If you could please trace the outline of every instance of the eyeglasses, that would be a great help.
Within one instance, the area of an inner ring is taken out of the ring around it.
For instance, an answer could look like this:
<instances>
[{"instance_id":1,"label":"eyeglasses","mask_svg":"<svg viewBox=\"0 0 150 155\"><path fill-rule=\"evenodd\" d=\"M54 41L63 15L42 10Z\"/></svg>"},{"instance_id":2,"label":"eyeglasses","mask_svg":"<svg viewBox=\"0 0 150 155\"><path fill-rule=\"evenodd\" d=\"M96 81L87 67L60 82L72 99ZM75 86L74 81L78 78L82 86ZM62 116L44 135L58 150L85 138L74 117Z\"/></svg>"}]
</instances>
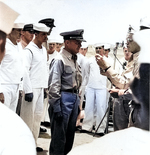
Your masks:
<instances>
[{"instance_id":1,"label":"eyeglasses","mask_svg":"<svg viewBox=\"0 0 150 155\"><path fill-rule=\"evenodd\" d=\"M103 48L101 47L96 47L96 50L101 49Z\"/></svg>"}]
</instances>

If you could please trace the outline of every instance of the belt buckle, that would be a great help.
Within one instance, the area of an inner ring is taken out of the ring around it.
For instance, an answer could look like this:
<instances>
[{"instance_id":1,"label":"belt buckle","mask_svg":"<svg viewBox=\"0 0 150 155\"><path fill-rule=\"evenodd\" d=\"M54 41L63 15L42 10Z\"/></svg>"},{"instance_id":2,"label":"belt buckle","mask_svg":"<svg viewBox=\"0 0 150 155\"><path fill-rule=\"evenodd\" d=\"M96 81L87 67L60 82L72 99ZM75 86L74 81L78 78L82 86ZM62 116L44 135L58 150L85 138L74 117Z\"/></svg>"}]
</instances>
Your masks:
<instances>
[{"instance_id":1,"label":"belt buckle","mask_svg":"<svg viewBox=\"0 0 150 155\"><path fill-rule=\"evenodd\" d=\"M72 92L76 94L78 94L78 90L75 88L73 88Z\"/></svg>"}]
</instances>

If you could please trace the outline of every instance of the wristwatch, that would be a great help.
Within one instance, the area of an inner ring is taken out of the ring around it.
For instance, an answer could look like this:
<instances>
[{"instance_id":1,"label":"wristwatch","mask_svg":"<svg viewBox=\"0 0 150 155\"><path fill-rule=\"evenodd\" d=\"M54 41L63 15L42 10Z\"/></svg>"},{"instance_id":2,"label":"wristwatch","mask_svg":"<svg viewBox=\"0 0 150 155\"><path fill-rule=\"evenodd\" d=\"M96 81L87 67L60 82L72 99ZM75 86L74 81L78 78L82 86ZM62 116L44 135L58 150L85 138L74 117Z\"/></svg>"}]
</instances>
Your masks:
<instances>
[{"instance_id":1,"label":"wristwatch","mask_svg":"<svg viewBox=\"0 0 150 155\"><path fill-rule=\"evenodd\" d=\"M110 66L105 69L103 69L103 72L105 72L112 66Z\"/></svg>"}]
</instances>

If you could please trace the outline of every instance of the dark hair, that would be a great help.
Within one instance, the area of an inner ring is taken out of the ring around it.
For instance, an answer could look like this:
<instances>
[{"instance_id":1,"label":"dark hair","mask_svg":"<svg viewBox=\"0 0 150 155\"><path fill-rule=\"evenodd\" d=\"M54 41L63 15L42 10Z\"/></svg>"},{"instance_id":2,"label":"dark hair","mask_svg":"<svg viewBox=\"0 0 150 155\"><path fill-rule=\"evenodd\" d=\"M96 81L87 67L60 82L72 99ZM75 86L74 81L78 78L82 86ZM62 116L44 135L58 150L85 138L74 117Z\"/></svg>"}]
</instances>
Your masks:
<instances>
[{"instance_id":1,"label":"dark hair","mask_svg":"<svg viewBox=\"0 0 150 155\"><path fill-rule=\"evenodd\" d=\"M5 47L6 39L6 33L0 30L0 40L3 40L2 44L0 44L0 51L3 52L5 51Z\"/></svg>"}]
</instances>

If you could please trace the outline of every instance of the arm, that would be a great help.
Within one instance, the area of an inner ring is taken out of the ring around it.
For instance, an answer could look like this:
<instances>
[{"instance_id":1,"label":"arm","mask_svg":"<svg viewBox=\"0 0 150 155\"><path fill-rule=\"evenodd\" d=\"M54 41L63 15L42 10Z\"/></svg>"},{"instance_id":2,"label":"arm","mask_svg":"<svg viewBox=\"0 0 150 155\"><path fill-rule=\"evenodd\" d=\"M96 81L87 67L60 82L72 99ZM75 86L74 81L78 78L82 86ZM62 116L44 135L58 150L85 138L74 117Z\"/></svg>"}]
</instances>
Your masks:
<instances>
[{"instance_id":1,"label":"arm","mask_svg":"<svg viewBox=\"0 0 150 155\"><path fill-rule=\"evenodd\" d=\"M109 62L105 61L108 59L105 59L101 56L97 54L96 57L97 62L100 67L104 70L106 71L105 74L111 82L112 84L121 89L125 89L129 87L129 84L132 73L129 77L127 74L127 73L132 72L133 68L133 65L123 73L121 74L123 75L121 75L115 71L111 66L110 68Z\"/></svg>"},{"instance_id":2,"label":"arm","mask_svg":"<svg viewBox=\"0 0 150 155\"><path fill-rule=\"evenodd\" d=\"M61 85L61 76L63 72L64 65L62 61L57 59L58 60L54 60L52 61L50 71L48 84L49 94L49 104L51 104L53 108L54 112L60 112L61 110L60 103L61 91L60 93Z\"/></svg>"},{"instance_id":3,"label":"arm","mask_svg":"<svg viewBox=\"0 0 150 155\"><path fill-rule=\"evenodd\" d=\"M121 75L118 73L113 69L112 68L112 67L108 69L106 73L107 78L108 77L112 84L121 89L127 89L129 86L130 80L131 79L127 77L123 74Z\"/></svg>"},{"instance_id":4,"label":"arm","mask_svg":"<svg viewBox=\"0 0 150 155\"><path fill-rule=\"evenodd\" d=\"M23 55L24 53L24 72L23 81L23 85L25 93L25 94L33 92L32 91L32 87L29 74L30 72L30 70L32 62L32 59L33 55L32 54L29 50L25 49Z\"/></svg>"}]
</instances>

